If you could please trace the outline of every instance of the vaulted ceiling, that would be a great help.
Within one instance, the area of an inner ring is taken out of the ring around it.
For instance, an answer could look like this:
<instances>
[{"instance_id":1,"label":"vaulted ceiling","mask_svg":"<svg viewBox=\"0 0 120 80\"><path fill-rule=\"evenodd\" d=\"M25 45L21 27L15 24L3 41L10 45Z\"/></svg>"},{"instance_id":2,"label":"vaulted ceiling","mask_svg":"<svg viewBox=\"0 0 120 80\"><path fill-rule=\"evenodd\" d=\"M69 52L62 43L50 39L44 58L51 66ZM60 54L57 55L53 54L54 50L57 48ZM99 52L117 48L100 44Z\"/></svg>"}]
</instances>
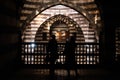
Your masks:
<instances>
[{"instance_id":1,"label":"vaulted ceiling","mask_svg":"<svg viewBox=\"0 0 120 80\"><path fill-rule=\"evenodd\" d=\"M91 36L89 34L89 36L85 33L91 34L90 31L94 31L96 35L99 35L100 30L102 26L102 25L101 21L102 22L100 14L101 13L100 10L97 5L96 5L94 0L24 0L23 3L23 5L21 9L20 10L20 19L19 26L22 28L23 34L28 35L26 34L31 34L35 36L36 32L40 26L42 24L46 21L53 16L61 14L62 15L68 16L70 18L75 21L78 25L83 31L83 32L87 38L86 39ZM51 22L47 22L50 24L51 24ZM34 36L32 40L34 41ZM31 33L31 29L33 30ZM32 37L30 36L29 36L30 38Z\"/></svg>"},{"instance_id":2,"label":"vaulted ceiling","mask_svg":"<svg viewBox=\"0 0 120 80\"><path fill-rule=\"evenodd\" d=\"M100 11L95 3L95 1L93 0L24 0L23 3L23 7L21 9L20 14L21 12L20 19L20 26L24 28L25 28L26 25L30 23L31 19L32 21L34 17L45 10L47 8L49 8L55 5L56 5L60 4L65 5L74 9L80 13L87 18L87 19L96 24L97 22L97 25L101 25L99 23L101 19L100 16ZM42 14L47 16L52 14L49 12L50 11L54 10L53 9L57 11L58 8L60 12L60 10L62 11L63 9L63 11L66 9L61 7L63 6L57 6L59 7L50 8L52 9L46 12ZM71 12L65 12L66 14L73 13ZM58 12L53 12L56 13Z\"/></svg>"}]
</instances>

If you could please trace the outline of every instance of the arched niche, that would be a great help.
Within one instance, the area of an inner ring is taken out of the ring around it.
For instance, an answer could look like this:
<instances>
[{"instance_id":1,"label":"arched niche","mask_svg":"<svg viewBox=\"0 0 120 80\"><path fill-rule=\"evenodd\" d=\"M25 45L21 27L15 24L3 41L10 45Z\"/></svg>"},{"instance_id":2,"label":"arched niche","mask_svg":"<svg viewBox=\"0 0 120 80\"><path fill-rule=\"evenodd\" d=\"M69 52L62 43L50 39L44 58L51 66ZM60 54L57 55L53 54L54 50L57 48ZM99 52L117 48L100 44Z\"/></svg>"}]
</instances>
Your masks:
<instances>
[{"instance_id":1,"label":"arched niche","mask_svg":"<svg viewBox=\"0 0 120 80\"><path fill-rule=\"evenodd\" d=\"M48 41L49 40L49 36L52 34L55 34L58 39L59 42L65 42L68 37L69 39L69 36L73 36L71 35L76 34L77 37L77 34L82 35L80 36L76 39L76 42L84 42L85 40L84 35L78 24L73 20L67 16L62 15L58 14L60 15L56 15L52 17L47 20L41 25L40 26L38 29L37 33L36 31L35 42ZM41 37L41 39L39 35L43 35ZM61 38L63 39L60 39Z\"/></svg>"}]
</instances>

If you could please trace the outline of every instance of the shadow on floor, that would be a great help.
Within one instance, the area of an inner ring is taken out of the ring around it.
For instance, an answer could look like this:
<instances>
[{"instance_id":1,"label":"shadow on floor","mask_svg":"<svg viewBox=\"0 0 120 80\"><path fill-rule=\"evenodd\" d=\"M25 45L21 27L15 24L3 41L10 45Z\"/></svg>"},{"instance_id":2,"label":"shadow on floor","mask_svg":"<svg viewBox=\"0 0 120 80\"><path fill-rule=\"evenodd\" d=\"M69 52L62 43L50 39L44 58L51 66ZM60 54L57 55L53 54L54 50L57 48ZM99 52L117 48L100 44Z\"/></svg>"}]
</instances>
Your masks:
<instances>
[{"instance_id":1,"label":"shadow on floor","mask_svg":"<svg viewBox=\"0 0 120 80\"><path fill-rule=\"evenodd\" d=\"M49 72L51 71L48 69L38 69L26 68L22 68L24 69L20 69L16 71L9 76L8 76L6 80L119 80L119 76L118 72L114 71L115 70L102 69L98 68L100 69L79 69L77 70L78 74L78 75L77 77L74 70L70 70L70 76L68 76L67 70L63 69L57 69L54 71L54 75L51 76Z\"/></svg>"}]
</instances>

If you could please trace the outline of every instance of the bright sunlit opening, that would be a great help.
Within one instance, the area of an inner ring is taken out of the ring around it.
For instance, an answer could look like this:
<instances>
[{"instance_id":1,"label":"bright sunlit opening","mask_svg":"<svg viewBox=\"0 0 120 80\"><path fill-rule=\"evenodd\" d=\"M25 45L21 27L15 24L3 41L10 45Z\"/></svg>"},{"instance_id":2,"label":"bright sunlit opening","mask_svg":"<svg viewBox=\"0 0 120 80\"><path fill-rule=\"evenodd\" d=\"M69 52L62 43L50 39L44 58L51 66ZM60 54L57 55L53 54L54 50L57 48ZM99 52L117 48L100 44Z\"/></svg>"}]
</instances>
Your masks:
<instances>
[{"instance_id":1,"label":"bright sunlit opening","mask_svg":"<svg viewBox=\"0 0 120 80\"><path fill-rule=\"evenodd\" d=\"M34 42L33 44L32 42L31 47L34 48L35 46Z\"/></svg>"}]
</instances>

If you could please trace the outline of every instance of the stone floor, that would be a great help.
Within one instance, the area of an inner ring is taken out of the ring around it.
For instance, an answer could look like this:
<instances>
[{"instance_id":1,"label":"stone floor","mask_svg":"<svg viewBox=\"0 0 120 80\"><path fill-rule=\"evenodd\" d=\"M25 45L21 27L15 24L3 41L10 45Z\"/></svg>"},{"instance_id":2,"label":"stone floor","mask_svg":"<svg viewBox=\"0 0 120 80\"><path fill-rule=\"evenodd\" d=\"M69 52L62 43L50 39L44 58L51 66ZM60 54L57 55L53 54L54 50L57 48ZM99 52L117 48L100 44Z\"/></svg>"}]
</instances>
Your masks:
<instances>
[{"instance_id":1,"label":"stone floor","mask_svg":"<svg viewBox=\"0 0 120 80\"><path fill-rule=\"evenodd\" d=\"M49 73L49 69L43 69L27 68L22 68L20 69L19 69L13 72L8 76L6 76L6 79L4 77L3 80L119 80L120 80L120 74L119 70L115 69L114 71L114 69L100 68L84 69L79 69L77 70L78 74L78 77L76 77L75 72L74 70L70 70L70 75L68 78L67 73L68 75L67 70L63 69L57 69L54 71L55 75L54 74L52 79L51 78L51 77Z\"/></svg>"}]
</instances>

